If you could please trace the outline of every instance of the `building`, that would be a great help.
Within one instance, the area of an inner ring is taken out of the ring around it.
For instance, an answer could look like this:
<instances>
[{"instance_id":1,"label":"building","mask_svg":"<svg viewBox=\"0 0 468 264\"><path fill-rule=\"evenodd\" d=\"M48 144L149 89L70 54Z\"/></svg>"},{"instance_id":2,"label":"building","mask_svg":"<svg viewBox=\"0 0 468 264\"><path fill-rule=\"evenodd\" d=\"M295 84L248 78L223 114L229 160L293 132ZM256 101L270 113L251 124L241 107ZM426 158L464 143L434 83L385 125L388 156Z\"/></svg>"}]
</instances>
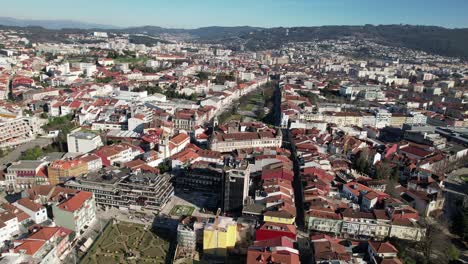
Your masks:
<instances>
[{"instance_id":1,"label":"building","mask_svg":"<svg viewBox=\"0 0 468 264\"><path fill-rule=\"evenodd\" d=\"M224 181L224 167L220 165L199 161L192 164L185 170L181 173L177 175L175 179L175 183L176 187L184 190L203 191L212 192L214 191L220 195L223 187Z\"/></svg>"},{"instance_id":2,"label":"building","mask_svg":"<svg viewBox=\"0 0 468 264\"><path fill-rule=\"evenodd\" d=\"M68 152L77 153L88 153L104 145L100 136L94 133L90 132L77 131L67 135L67 140Z\"/></svg>"},{"instance_id":3,"label":"building","mask_svg":"<svg viewBox=\"0 0 468 264\"><path fill-rule=\"evenodd\" d=\"M274 239L261 241L255 241L253 245L248 248L247 255L247 264L275 263L291 264L300 263L299 255L299 251L296 249L294 247L295 240L291 239L287 237L279 237Z\"/></svg>"},{"instance_id":4,"label":"building","mask_svg":"<svg viewBox=\"0 0 468 264\"><path fill-rule=\"evenodd\" d=\"M80 177L88 173L88 164L83 161L79 159L73 160L56 160L51 163L48 168L48 172L49 180L51 185L55 185L59 183L62 183L74 177Z\"/></svg>"},{"instance_id":5,"label":"building","mask_svg":"<svg viewBox=\"0 0 468 264\"><path fill-rule=\"evenodd\" d=\"M257 241L270 240L279 237L287 237L296 240L296 229L295 225L291 224L290 225L286 224L273 223L269 222L266 222L258 228L255 233L255 240Z\"/></svg>"},{"instance_id":6,"label":"building","mask_svg":"<svg viewBox=\"0 0 468 264\"><path fill-rule=\"evenodd\" d=\"M46 208L40 204L37 203L28 198L25 197L20 199L14 203L12 204L30 216L33 221L37 224L39 224L47 220L48 219L47 214Z\"/></svg>"},{"instance_id":7,"label":"building","mask_svg":"<svg viewBox=\"0 0 468 264\"><path fill-rule=\"evenodd\" d=\"M102 161L103 166L112 166L126 163L134 159L145 152L139 147L130 144L124 143L121 143L108 146L104 146L94 151L94 154L100 157Z\"/></svg>"},{"instance_id":8,"label":"building","mask_svg":"<svg viewBox=\"0 0 468 264\"><path fill-rule=\"evenodd\" d=\"M382 90L380 86L366 86L360 85L362 86L341 86L340 89L340 95L344 96L352 100L355 100L359 98L371 101L376 100L381 100L385 99L385 95Z\"/></svg>"},{"instance_id":9,"label":"building","mask_svg":"<svg viewBox=\"0 0 468 264\"><path fill-rule=\"evenodd\" d=\"M342 218L340 214L335 213L333 210L325 208L316 208L309 210L306 215L306 222L308 229L312 231L316 231L328 233L339 234L341 233L342 222Z\"/></svg>"},{"instance_id":10,"label":"building","mask_svg":"<svg viewBox=\"0 0 468 264\"><path fill-rule=\"evenodd\" d=\"M35 228L31 234L25 238L15 241L12 248L9 253L3 253L12 259L17 260L21 262L22 258L25 257L29 260L28 263L59 263L65 259L70 249L70 245L73 238L72 236L73 232L67 228L59 227L40 227L39 229ZM18 262L10 262L14 264Z\"/></svg>"},{"instance_id":11,"label":"building","mask_svg":"<svg viewBox=\"0 0 468 264\"><path fill-rule=\"evenodd\" d=\"M383 263L384 263L383 260L387 260L389 264L390 263L403 263L398 259L397 254L398 256L398 251L391 243L387 242L379 242L369 241L368 244L368 252L370 259L370 263L374 264ZM392 262L388 261L390 260L395 260Z\"/></svg>"},{"instance_id":12,"label":"building","mask_svg":"<svg viewBox=\"0 0 468 264\"><path fill-rule=\"evenodd\" d=\"M117 170L104 170L88 174L86 178L78 178L72 181L65 182L65 186L73 189L86 191L94 193L96 203L103 206L109 206L137 210L141 210L160 211L172 196L174 191L171 180L173 178L167 174L158 175L149 173L132 172L128 169L121 169Z\"/></svg>"},{"instance_id":13,"label":"building","mask_svg":"<svg viewBox=\"0 0 468 264\"><path fill-rule=\"evenodd\" d=\"M33 140L35 135L39 132L39 127L38 123L37 118L33 117L18 117L9 115L5 115L1 114L0 117L0 148L11 147Z\"/></svg>"},{"instance_id":14,"label":"building","mask_svg":"<svg viewBox=\"0 0 468 264\"><path fill-rule=\"evenodd\" d=\"M198 241L201 236L200 232L202 232L203 227L203 223L199 222L195 217L187 216L182 219L178 225L177 230L177 243L178 247L182 247L182 248L194 251L196 250L196 246Z\"/></svg>"},{"instance_id":15,"label":"building","mask_svg":"<svg viewBox=\"0 0 468 264\"><path fill-rule=\"evenodd\" d=\"M223 187L224 194L223 196L224 202L223 204L224 212L230 212L234 211L241 212L245 201L248 196L249 187L250 179L250 165L247 163L240 163L234 165L230 168L225 169L224 184L224 189Z\"/></svg>"},{"instance_id":16,"label":"building","mask_svg":"<svg viewBox=\"0 0 468 264\"><path fill-rule=\"evenodd\" d=\"M11 240L11 238L15 235L19 234L20 230L19 223L17 216L12 213L8 211L5 211L0 213L0 243L2 243L7 240Z\"/></svg>"},{"instance_id":17,"label":"building","mask_svg":"<svg viewBox=\"0 0 468 264\"><path fill-rule=\"evenodd\" d=\"M425 229L420 226L414 219L394 219L391 224L391 229L389 235L389 237L395 237L401 239L416 241L420 241L425 235Z\"/></svg>"},{"instance_id":18,"label":"building","mask_svg":"<svg viewBox=\"0 0 468 264\"><path fill-rule=\"evenodd\" d=\"M268 211L264 213L264 222L270 222L275 223L292 225L295 221L295 215L294 215L289 212L285 210L282 210L278 211Z\"/></svg>"},{"instance_id":19,"label":"building","mask_svg":"<svg viewBox=\"0 0 468 264\"><path fill-rule=\"evenodd\" d=\"M7 190L16 190L14 191L22 190L38 185L45 185L49 184L47 176L47 162L43 161L38 161L23 160L14 163L7 168L7 172L5 176L5 182Z\"/></svg>"},{"instance_id":20,"label":"building","mask_svg":"<svg viewBox=\"0 0 468 264\"><path fill-rule=\"evenodd\" d=\"M252 148L258 148L281 147L282 143L282 135L281 130L277 130L276 134L268 131L260 132L239 132L223 134L224 133L215 132L210 139L209 146L211 150L222 152L230 152L236 150Z\"/></svg>"},{"instance_id":21,"label":"building","mask_svg":"<svg viewBox=\"0 0 468 264\"><path fill-rule=\"evenodd\" d=\"M57 226L65 227L75 232L78 237L85 228L85 226L89 226L96 217L96 210L95 199L93 193L84 191L79 191L73 194L67 193L62 195L58 198L58 202L52 206L52 210L55 222Z\"/></svg>"},{"instance_id":22,"label":"building","mask_svg":"<svg viewBox=\"0 0 468 264\"><path fill-rule=\"evenodd\" d=\"M207 255L216 256L227 256L228 250L233 249L236 243L238 234L237 227L237 223L232 218L226 217L218 216L213 223L206 223L203 234L203 253Z\"/></svg>"}]
</instances>

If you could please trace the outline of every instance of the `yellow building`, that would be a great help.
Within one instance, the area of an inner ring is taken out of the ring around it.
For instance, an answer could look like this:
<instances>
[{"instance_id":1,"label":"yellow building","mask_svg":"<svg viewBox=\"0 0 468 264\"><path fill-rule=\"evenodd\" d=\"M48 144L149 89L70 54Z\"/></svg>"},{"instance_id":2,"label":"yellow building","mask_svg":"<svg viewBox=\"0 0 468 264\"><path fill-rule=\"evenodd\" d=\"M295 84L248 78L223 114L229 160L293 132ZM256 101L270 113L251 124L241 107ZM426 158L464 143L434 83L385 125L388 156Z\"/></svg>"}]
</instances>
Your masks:
<instances>
[{"instance_id":1,"label":"yellow building","mask_svg":"<svg viewBox=\"0 0 468 264\"><path fill-rule=\"evenodd\" d=\"M356 112L325 112L323 113L324 119L324 121L328 123L333 123L337 125L338 126L362 126L362 122L363 118L361 114Z\"/></svg>"},{"instance_id":2,"label":"yellow building","mask_svg":"<svg viewBox=\"0 0 468 264\"><path fill-rule=\"evenodd\" d=\"M73 177L78 177L84 175L88 173L88 168L87 164L81 160L56 160L49 165L48 170L48 175L50 184L53 185L63 182Z\"/></svg>"},{"instance_id":3,"label":"yellow building","mask_svg":"<svg viewBox=\"0 0 468 264\"><path fill-rule=\"evenodd\" d=\"M264 214L264 222L268 222L284 224L294 224L295 220L295 216L291 214L284 210L280 210L282 211L268 211L265 213Z\"/></svg>"},{"instance_id":4,"label":"yellow building","mask_svg":"<svg viewBox=\"0 0 468 264\"><path fill-rule=\"evenodd\" d=\"M393 113L390 120L390 126L395 127L401 128L402 127L405 122L406 124L407 116L405 114Z\"/></svg>"},{"instance_id":5,"label":"yellow building","mask_svg":"<svg viewBox=\"0 0 468 264\"><path fill-rule=\"evenodd\" d=\"M227 256L227 251L235 246L237 239L238 233L237 228L237 224L232 218L226 217L218 217L217 223L211 224L207 224L204 230L203 235L203 250L204 254L220 256Z\"/></svg>"}]
</instances>

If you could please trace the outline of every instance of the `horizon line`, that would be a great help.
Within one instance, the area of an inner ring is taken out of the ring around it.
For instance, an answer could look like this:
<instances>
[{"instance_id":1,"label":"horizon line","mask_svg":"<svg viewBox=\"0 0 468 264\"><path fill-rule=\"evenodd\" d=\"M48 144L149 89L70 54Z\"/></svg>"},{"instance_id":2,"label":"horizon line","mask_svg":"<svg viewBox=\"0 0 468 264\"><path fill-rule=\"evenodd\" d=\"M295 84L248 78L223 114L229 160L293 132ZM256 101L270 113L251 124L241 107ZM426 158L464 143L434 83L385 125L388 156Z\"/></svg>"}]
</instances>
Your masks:
<instances>
[{"instance_id":1,"label":"horizon line","mask_svg":"<svg viewBox=\"0 0 468 264\"><path fill-rule=\"evenodd\" d=\"M4 16L0 15L0 18L8 19L12 19L20 21L38 21L47 22L45 21L54 22L69 22L85 24L92 25L97 25L105 27L111 27L104 30L115 30L132 28L151 27L157 27L166 29L181 30L191 30L204 28L217 27L230 28L247 27L263 29L286 28L297 28L337 26L357 26L355 27L364 26L415 26L436 27L448 29L467 29L468 26L452 27L430 24L419 24L397 23L392 23L384 24L386 23L376 24L372 23L358 24L333 24L311 25L278 26L271 26L267 27L263 26L247 25L215 25L192 27L159 26L159 25L144 24L140 25L133 25L119 26L111 24L105 24L97 22L90 22L81 20L53 18L55 19L51 19L20 18L14 17ZM21 27L36 26L51 30L72 29L85 29L80 27L68 27L50 28L42 26L31 24L32 25L20 26L16 25L11 27ZM105 28L101 28L90 27L86 29L104 29ZM2 26L11 26L9 25L0 24Z\"/></svg>"}]
</instances>

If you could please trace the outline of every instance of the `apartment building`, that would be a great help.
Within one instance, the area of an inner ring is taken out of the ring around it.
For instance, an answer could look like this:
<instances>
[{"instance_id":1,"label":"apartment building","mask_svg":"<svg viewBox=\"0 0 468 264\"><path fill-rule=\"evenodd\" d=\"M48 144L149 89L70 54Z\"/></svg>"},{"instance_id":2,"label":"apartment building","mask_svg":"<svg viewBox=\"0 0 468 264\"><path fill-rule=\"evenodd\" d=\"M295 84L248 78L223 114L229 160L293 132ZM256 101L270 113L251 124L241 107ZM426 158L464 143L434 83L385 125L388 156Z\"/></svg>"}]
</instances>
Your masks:
<instances>
[{"instance_id":1,"label":"apartment building","mask_svg":"<svg viewBox=\"0 0 468 264\"><path fill-rule=\"evenodd\" d=\"M258 148L281 147L282 143L282 134L280 129L275 133L267 131L261 132L247 132L223 133L215 132L210 139L209 146L211 150L222 152L230 152L236 150L254 148Z\"/></svg>"},{"instance_id":2,"label":"apartment building","mask_svg":"<svg viewBox=\"0 0 468 264\"><path fill-rule=\"evenodd\" d=\"M103 166L113 166L118 164L122 164L130 161L134 159L145 152L139 147L129 144L124 143L121 143L108 146L104 146L94 151L94 154L100 157L102 161Z\"/></svg>"},{"instance_id":3,"label":"apartment building","mask_svg":"<svg viewBox=\"0 0 468 264\"><path fill-rule=\"evenodd\" d=\"M40 204L37 203L26 197L20 199L14 203L12 204L30 216L33 221L37 224L38 224L42 223L48 219L47 214L46 208Z\"/></svg>"},{"instance_id":4,"label":"apartment building","mask_svg":"<svg viewBox=\"0 0 468 264\"><path fill-rule=\"evenodd\" d=\"M7 240L11 240L13 236L18 234L20 230L19 227L19 222L17 216L12 213L8 211L5 211L0 213L0 243L2 243Z\"/></svg>"},{"instance_id":5,"label":"apartment building","mask_svg":"<svg viewBox=\"0 0 468 264\"><path fill-rule=\"evenodd\" d=\"M94 193L96 203L100 205L131 209L136 210L143 210L160 211L173 195L174 190L171 181L172 177L167 174L159 175L148 173L132 172L128 169L110 170L111 169L88 174L86 178L81 178L66 182L65 187Z\"/></svg>"},{"instance_id":6,"label":"apartment building","mask_svg":"<svg viewBox=\"0 0 468 264\"><path fill-rule=\"evenodd\" d=\"M33 137L39 132L39 128L37 118L33 117L18 117L10 115L4 115L0 114L0 148L11 147L30 141L35 138Z\"/></svg>"},{"instance_id":7,"label":"apartment building","mask_svg":"<svg viewBox=\"0 0 468 264\"><path fill-rule=\"evenodd\" d=\"M96 216L96 212L95 199L93 193L84 191L78 191L78 192L71 194L70 193L60 196L58 202L52 206L52 210L55 222L57 226L65 227L75 232L78 237L85 228L85 226L89 226Z\"/></svg>"},{"instance_id":8,"label":"apartment building","mask_svg":"<svg viewBox=\"0 0 468 264\"><path fill-rule=\"evenodd\" d=\"M18 191L22 190L38 185L46 185L50 183L47 177L47 162L43 161L38 161L24 160L14 163L8 167L5 177L5 182L7 190L13 190Z\"/></svg>"},{"instance_id":9,"label":"apartment building","mask_svg":"<svg viewBox=\"0 0 468 264\"><path fill-rule=\"evenodd\" d=\"M67 142L68 152L77 153L88 153L104 145L100 136L91 132L77 131L67 135Z\"/></svg>"},{"instance_id":10,"label":"apartment building","mask_svg":"<svg viewBox=\"0 0 468 264\"><path fill-rule=\"evenodd\" d=\"M56 160L51 163L48 168L48 174L49 180L52 185L55 185L59 183L63 183L73 177L80 177L88 173L88 167L86 163L78 159L73 160Z\"/></svg>"}]
</instances>

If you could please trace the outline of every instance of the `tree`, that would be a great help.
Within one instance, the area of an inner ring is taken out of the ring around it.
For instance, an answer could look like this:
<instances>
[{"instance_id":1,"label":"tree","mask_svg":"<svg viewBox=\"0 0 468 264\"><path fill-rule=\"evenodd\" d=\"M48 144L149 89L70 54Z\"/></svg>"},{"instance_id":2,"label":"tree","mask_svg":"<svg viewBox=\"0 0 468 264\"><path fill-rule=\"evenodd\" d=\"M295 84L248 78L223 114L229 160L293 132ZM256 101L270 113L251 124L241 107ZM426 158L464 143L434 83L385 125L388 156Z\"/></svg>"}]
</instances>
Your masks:
<instances>
[{"instance_id":1,"label":"tree","mask_svg":"<svg viewBox=\"0 0 468 264\"><path fill-rule=\"evenodd\" d=\"M378 164L377 164L375 172L375 178L378 179L389 179L392 172L392 169L389 163L384 161L383 161Z\"/></svg>"},{"instance_id":2,"label":"tree","mask_svg":"<svg viewBox=\"0 0 468 264\"><path fill-rule=\"evenodd\" d=\"M464 208L460 210L455 214L452 224L452 232L459 235L461 239L465 241L466 242L468 242L468 208Z\"/></svg>"},{"instance_id":3,"label":"tree","mask_svg":"<svg viewBox=\"0 0 468 264\"><path fill-rule=\"evenodd\" d=\"M460 252L452 243L448 248L446 252L447 257L449 261L455 261L459 259L460 257Z\"/></svg>"},{"instance_id":4,"label":"tree","mask_svg":"<svg viewBox=\"0 0 468 264\"><path fill-rule=\"evenodd\" d=\"M36 146L36 147L29 149L22 153L20 157L20 160L36 160L44 154L42 149L40 147Z\"/></svg>"},{"instance_id":5,"label":"tree","mask_svg":"<svg viewBox=\"0 0 468 264\"><path fill-rule=\"evenodd\" d=\"M369 174L370 172L371 163L369 161L368 153L368 149L363 149L358 155L358 157L355 162L354 164L354 168L359 172L365 174Z\"/></svg>"},{"instance_id":6,"label":"tree","mask_svg":"<svg viewBox=\"0 0 468 264\"><path fill-rule=\"evenodd\" d=\"M453 246L450 239L444 231L446 224L447 223L440 218L436 223L432 220L421 220L422 224L426 229L426 233L420 243L422 254L424 258L423 263L434 263L441 264L450 262L448 256L452 257L456 257L456 252L452 249L449 248Z\"/></svg>"},{"instance_id":7,"label":"tree","mask_svg":"<svg viewBox=\"0 0 468 264\"><path fill-rule=\"evenodd\" d=\"M200 78L200 80L205 81L203 80L208 80L209 76L209 73L205 72L199 72L197 75L198 78Z\"/></svg>"},{"instance_id":8,"label":"tree","mask_svg":"<svg viewBox=\"0 0 468 264\"><path fill-rule=\"evenodd\" d=\"M171 171L171 164L170 166L169 162L163 162L158 165L158 169L160 170L160 173L164 173L170 171Z\"/></svg>"}]
</instances>

